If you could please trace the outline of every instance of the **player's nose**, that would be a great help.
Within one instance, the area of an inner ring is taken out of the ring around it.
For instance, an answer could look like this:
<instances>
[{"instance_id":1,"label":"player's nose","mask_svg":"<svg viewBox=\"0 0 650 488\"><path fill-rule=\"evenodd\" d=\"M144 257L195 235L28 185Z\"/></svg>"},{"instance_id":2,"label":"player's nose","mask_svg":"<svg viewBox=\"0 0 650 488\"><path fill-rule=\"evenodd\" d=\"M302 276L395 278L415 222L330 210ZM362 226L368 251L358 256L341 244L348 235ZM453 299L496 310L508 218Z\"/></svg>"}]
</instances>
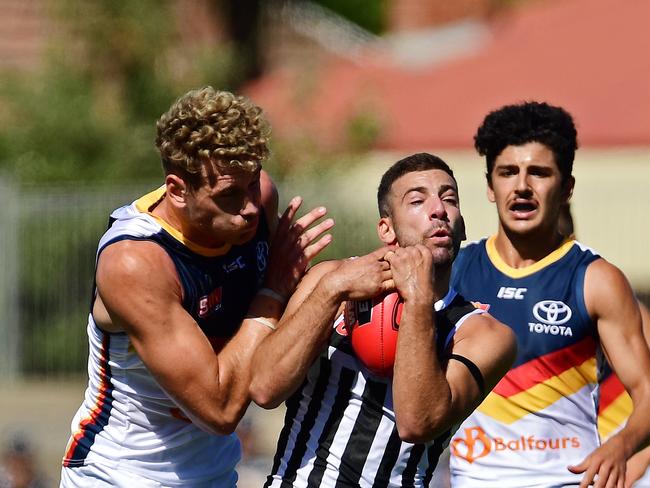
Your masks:
<instances>
[{"instance_id":1,"label":"player's nose","mask_svg":"<svg viewBox=\"0 0 650 488\"><path fill-rule=\"evenodd\" d=\"M433 197L430 201L430 205L429 214L430 218L433 218L442 220L446 218L447 214L446 208L442 199Z\"/></svg>"},{"instance_id":2,"label":"player's nose","mask_svg":"<svg viewBox=\"0 0 650 488\"><path fill-rule=\"evenodd\" d=\"M518 193L525 193L530 192L531 188L530 186L529 177L526 173L522 171L516 176L515 189Z\"/></svg>"},{"instance_id":3,"label":"player's nose","mask_svg":"<svg viewBox=\"0 0 650 488\"><path fill-rule=\"evenodd\" d=\"M246 219L250 219L256 217L259 213L260 209L260 205L258 201L254 198L247 197L245 200L240 211L240 215Z\"/></svg>"}]
</instances>

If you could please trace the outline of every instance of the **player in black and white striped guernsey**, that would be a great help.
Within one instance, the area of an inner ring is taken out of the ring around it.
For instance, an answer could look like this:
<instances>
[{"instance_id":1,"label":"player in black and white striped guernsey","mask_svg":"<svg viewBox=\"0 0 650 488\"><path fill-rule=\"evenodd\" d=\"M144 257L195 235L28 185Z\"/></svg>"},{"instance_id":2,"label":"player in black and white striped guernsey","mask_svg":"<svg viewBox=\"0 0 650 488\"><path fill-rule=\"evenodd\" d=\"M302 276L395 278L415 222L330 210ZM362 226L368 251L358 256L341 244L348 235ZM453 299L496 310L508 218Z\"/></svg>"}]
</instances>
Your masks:
<instances>
[{"instance_id":1,"label":"player in black and white striped guernsey","mask_svg":"<svg viewBox=\"0 0 650 488\"><path fill-rule=\"evenodd\" d=\"M253 358L251 396L258 404L271 409L286 399L287 411L273 466L265 487L374 487L427 486L452 429L471 412L508 369L515 357L515 340L509 329L465 300L449 287L451 264L464 237L464 224L459 210L457 185L450 168L440 158L427 154L417 154L396 162L383 176L378 193L380 216L377 233L386 246L362 257L318 264L303 278L275 332L266 337ZM392 379L374 375L354 356L342 315L345 301L366 299L396 289L404 300Z\"/></svg>"}]
</instances>

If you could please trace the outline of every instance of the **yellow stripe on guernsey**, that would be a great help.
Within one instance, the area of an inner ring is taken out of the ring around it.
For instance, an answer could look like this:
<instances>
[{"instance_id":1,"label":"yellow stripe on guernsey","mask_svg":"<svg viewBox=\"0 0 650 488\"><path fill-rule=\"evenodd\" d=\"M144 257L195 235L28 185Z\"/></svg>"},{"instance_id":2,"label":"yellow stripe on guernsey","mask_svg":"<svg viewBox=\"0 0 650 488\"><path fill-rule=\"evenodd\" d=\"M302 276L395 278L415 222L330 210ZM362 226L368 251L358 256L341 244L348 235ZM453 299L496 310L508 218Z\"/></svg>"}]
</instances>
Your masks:
<instances>
[{"instance_id":1,"label":"yellow stripe on guernsey","mask_svg":"<svg viewBox=\"0 0 650 488\"><path fill-rule=\"evenodd\" d=\"M596 359L591 357L578 366L569 369L562 373L532 387L525 391L506 397L493 392L488 395L477 410L504 424L511 424L529 414L545 409L560 399L576 393L587 384L596 382Z\"/></svg>"},{"instance_id":2,"label":"yellow stripe on guernsey","mask_svg":"<svg viewBox=\"0 0 650 488\"><path fill-rule=\"evenodd\" d=\"M598 429L600 437L604 440L608 438L617 431L624 426L633 409L633 403L631 397L626 393L622 394L604 410L599 413L598 422Z\"/></svg>"},{"instance_id":3,"label":"yellow stripe on guernsey","mask_svg":"<svg viewBox=\"0 0 650 488\"><path fill-rule=\"evenodd\" d=\"M559 260L566 255L574 244L575 240L571 238L566 239L557 249L539 261L529 266L521 268L514 268L510 266L500 257L495 244L496 236L492 236L487 239L486 248L489 257L494 266L502 273L512 278L522 278L530 275Z\"/></svg>"},{"instance_id":4,"label":"yellow stripe on guernsey","mask_svg":"<svg viewBox=\"0 0 650 488\"><path fill-rule=\"evenodd\" d=\"M156 220L170 235L189 249L198 254L209 257L213 257L226 254L231 248L231 244L225 244L217 248L205 247L195 243L188 239L177 229L173 227L163 219L153 214L152 211L163 199L166 193L166 189L164 185L136 200L135 205L140 212L146 213Z\"/></svg>"}]
</instances>

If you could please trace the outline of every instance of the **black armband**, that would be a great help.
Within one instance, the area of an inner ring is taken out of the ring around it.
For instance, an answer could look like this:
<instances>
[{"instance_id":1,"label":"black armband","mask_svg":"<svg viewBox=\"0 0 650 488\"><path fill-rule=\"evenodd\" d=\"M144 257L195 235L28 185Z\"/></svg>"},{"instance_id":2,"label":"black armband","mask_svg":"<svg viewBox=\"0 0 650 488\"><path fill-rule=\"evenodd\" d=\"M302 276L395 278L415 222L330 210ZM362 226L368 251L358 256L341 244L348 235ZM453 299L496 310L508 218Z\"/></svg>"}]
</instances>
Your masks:
<instances>
[{"instance_id":1,"label":"black armband","mask_svg":"<svg viewBox=\"0 0 650 488\"><path fill-rule=\"evenodd\" d=\"M479 368L469 359L463 356L456 354L451 354L448 359L453 359L458 361L462 363L466 366L478 385L479 390L482 397L486 395L484 378Z\"/></svg>"}]
</instances>

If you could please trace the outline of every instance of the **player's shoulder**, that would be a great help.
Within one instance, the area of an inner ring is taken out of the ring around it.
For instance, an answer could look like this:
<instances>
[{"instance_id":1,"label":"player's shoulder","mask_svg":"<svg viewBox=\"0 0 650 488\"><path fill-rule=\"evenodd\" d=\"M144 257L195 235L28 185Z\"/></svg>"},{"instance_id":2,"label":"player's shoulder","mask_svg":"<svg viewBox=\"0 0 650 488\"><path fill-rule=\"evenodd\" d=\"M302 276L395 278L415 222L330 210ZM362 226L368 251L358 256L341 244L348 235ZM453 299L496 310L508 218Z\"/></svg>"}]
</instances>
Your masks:
<instances>
[{"instance_id":1,"label":"player's shoulder","mask_svg":"<svg viewBox=\"0 0 650 488\"><path fill-rule=\"evenodd\" d=\"M517 343L516 335L512 329L498 320L487 312L475 313L468 316L459 332L459 339L470 340L479 344L483 347L497 347L513 356L516 355Z\"/></svg>"},{"instance_id":2,"label":"player's shoulder","mask_svg":"<svg viewBox=\"0 0 650 488\"><path fill-rule=\"evenodd\" d=\"M127 280L134 283L139 282L157 280L164 278L175 279L176 275L175 267L169 255L158 243L148 240L123 239L112 243L104 248L99 257L97 267L97 278L110 277L114 280Z\"/></svg>"},{"instance_id":3,"label":"player's shoulder","mask_svg":"<svg viewBox=\"0 0 650 488\"><path fill-rule=\"evenodd\" d=\"M627 278L619 268L601 257L589 264L586 269L584 281L584 297L587 313L592 317L598 317L620 315L631 306L637 304L634 292Z\"/></svg>"},{"instance_id":4,"label":"player's shoulder","mask_svg":"<svg viewBox=\"0 0 650 488\"><path fill-rule=\"evenodd\" d=\"M629 283L625 275L618 267L601 257L588 264L585 274L585 290L594 289L603 291L609 293L613 290L620 288L628 289Z\"/></svg>"},{"instance_id":5,"label":"player's shoulder","mask_svg":"<svg viewBox=\"0 0 650 488\"><path fill-rule=\"evenodd\" d=\"M623 272L618 267L607 260L599 256L599 257L588 264L585 280L599 280L611 278L624 277Z\"/></svg>"}]
</instances>

